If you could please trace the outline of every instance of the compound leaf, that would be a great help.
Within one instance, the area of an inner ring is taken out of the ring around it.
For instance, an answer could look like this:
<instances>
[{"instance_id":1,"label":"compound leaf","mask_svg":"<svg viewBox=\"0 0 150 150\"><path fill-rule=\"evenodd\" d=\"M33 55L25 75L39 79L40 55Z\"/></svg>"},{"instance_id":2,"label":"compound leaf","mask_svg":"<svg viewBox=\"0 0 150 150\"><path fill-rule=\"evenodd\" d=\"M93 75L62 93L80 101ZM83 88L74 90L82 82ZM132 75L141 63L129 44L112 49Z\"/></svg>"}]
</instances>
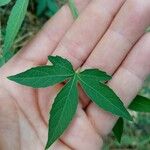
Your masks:
<instances>
[{"instance_id":1,"label":"compound leaf","mask_svg":"<svg viewBox=\"0 0 150 150\"><path fill-rule=\"evenodd\" d=\"M73 67L69 61L65 59L58 56L49 56L48 58L52 65L50 66L41 66L33 68L17 75L8 77L9 79L18 83L36 88L40 88L50 86L59 83L68 79L69 80L56 97L52 108L50 113L49 126L48 139L47 143L46 148L47 149L60 137L67 128L72 120L77 108L78 100L77 84L79 81L86 94L90 97L93 102L103 109L113 114L132 121L132 118L120 99L109 87L102 82L110 80L111 76L108 75L104 72L97 69L88 69L83 71L79 73L75 73ZM120 125L121 126L117 132L115 127L114 131L119 141L121 139L121 135L122 131L121 127L124 128ZM121 124L120 119L118 124Z\"/></svg>"},{"instance_id":2,"label":"compound leaf","mask_svg":"<svg viewBox=\"0 0 150 150\"><path fill-rule=\"evenodd\" d=\"M77 79L75 74L74 77L69 81L66 84L58 94L57 97L56 97L50 113L49 126L48 137L48 141L46 147L47 150L63 133L67 128L71 122L75 114L77 109L78 100L77 83Z\"/></svg>"}]
</instances>

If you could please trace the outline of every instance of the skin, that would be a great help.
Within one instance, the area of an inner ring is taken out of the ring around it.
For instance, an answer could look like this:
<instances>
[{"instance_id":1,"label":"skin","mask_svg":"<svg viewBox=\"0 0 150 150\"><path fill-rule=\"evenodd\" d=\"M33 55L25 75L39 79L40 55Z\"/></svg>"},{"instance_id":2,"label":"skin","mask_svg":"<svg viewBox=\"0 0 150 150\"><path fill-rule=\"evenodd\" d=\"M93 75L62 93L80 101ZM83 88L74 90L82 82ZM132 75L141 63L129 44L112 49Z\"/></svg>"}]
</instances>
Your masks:
<instances>
[{"instance_id":1,"label":"skin","mask_svg":"<svg viewBox=\"0 0 150 150\"><path fill-rule=\"evenodd\" d=\"M80 13L79 17L75 22L68 7L69 6L64 6L52 19L48 21L37 35L16 55L6 64L0 69L0 149L7 150L13 149L18 150L42 150L45 146L47 138L47 123L49 110L57 93L62 86L61 84L56 86L43 89L34 89L17 84L8 80L6 77L26 70L34 66L46 64L48 55L58 55L68 59L71 61L75 69L81 68L82 69L95 67L105 71L114 76L108 84L117 94L123 101L126 107L136 95L142 86L143 82L150 72L150 33L144 33L145 29L150 25L150 1L146 0L76 0L76 4ZM98 108L95 104L91 103L82 90L80 88L80 103L76 115L69 128L65 133L51 148L53 150L98 150L102 147L104 139L112 129L117 119L116 117L105 111Z\"/></svg>"}]
</instances>

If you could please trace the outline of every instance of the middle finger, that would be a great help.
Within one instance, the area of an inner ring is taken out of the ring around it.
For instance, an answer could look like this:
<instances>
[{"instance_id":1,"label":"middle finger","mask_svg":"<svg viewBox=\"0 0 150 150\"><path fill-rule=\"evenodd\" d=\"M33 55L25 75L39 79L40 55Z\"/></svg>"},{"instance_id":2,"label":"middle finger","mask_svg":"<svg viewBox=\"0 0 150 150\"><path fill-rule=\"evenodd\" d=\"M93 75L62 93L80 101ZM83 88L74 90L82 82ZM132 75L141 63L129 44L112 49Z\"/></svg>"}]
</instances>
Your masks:
<instances>
[{"instance_id":1,"label":"middle finger","mask_svg":"<svg viewBox=\"0 0 150 150\"><path fill-rule=\"evenodd\" d=\"M52 55L58 55L66 58L70 60L75 68L80 67L80 66L85 60L91 52L92 50L103 35L106 30L107 29L118 10L122 5L125 0L115 0L117 1L111 0L94 0L89 3L89 4L73 25L69 30L64 37L60 42L56 49L53 53Z\"/></svg>"},{"instance_id":2,"label":"middle finger","mask_svg":"<svg viewBox=\"0 0 150 150\"><path fill-rule=\"evenodd\" d=\"M127 54L134 45L144 33L145 29L149 26L150 22L149 16L150 12L150 1L132 0L127 0L120 10L119 12L112 22L112 23L107 31L103 37L92 52L88 59L86 61L83 66L83 68L89 68L93 67L95 68L99 68L105 71L110 74L114 74L114 73L118 68L126 56ZM83 101L85 107L88 103L87 99L85 99L85 94L80 95L82 96L81 98Z\"/></svg>"}]
</instances>

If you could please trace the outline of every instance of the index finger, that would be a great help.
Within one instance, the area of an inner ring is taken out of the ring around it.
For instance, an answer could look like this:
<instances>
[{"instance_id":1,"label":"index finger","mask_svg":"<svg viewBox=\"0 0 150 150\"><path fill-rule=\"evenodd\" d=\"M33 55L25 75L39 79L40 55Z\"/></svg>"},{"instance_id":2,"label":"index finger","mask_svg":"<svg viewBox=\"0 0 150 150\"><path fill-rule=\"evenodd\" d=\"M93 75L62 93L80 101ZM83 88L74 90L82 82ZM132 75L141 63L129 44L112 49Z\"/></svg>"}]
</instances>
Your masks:
<instances>
[{"instance_id":1,"label":"index finger","mask_svg":"<svg viewBox=\"0 0 150 150\"><path fill-rule=\"evenodd\" d=\"M70 27L74 21L74 20L69 7L67 6L69 5L64 5L58 12L56 15L49 20L47 22L35 37L12 58L8 63L4 65L1 70L3 70L3 75L6 74L10 73L15 74L21 71L23 71L30 67L36 66L39 65L46 64L47 60L47 56L51 54L54 50L57 45L66 32ZM79 0L75 0L76 5L79 11L80 14L85 7L86 7L90 0L83 0L85 1Z\"/></svg>"}]
</instances>

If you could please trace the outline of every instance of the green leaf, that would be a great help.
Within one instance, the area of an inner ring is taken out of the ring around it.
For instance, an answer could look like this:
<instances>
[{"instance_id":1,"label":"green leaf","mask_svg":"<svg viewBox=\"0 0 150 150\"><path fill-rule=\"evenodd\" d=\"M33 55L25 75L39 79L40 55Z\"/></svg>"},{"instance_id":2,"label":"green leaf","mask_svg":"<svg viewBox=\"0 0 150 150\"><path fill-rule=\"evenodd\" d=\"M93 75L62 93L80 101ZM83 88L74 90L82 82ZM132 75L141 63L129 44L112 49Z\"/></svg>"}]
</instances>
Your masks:
<instances>
[{"instance_id":1,"label":"green leaf","mask_svg":"<svg viewBox=\"0 0 150 150\"><path fill-rule=\"evenodd\" d=\"M121 142L122 134L123 134L124 122L123 118L119 118L113 129L113 132L115 136L119 143Z\"/></svg>"},{"instance_id":2,"label":"green leaf","mask_svg":"<svg viewBox=\"0 0 150 150\"><path fill-rule=\"evenodd\" d=\"M0 6L3 6L9 3L11 0L0 0Z\"/></svg>"},{"instance_id":3,"label":"green leaf","mask_svg":"<svg viewBox=\"0 0 150 150\"><path fill-rule=\"evenodd\" d=\"M141 112L150 112L150 99L147 98L139 95L137 97L136 96L134 100L133 100L129 106L129 109L134 111Z\"/></svg>"},{"instance_id":4,"label":"green leaf","mask_svg":"<svg viewBox=\"0 0 150 150\"><path fill-rule=\"evenodd\" d=\"M96 81L97 79L97 82L102 81L107 81L111 79L112 77L105 72L102 71L98 69L88 69L86 70L85 70L79 74L84 77L85 75L86 78L93 79Z\"/></svg>"},{"instance_id":5,"label":"green leaf","mask_svg":"<svg viewBox=\"0 0 150 150\"><path fill-rule=\"evenodd\" d=\"M139 95L135 97L135 98L129 106L129 109L134 111L141 112L148 112L149 114L150 110L150 99L147 98ZM121 142L121 138L123 133L123 129L124 123L123 118L119 118L119 119L115 125L113 129L113 132L115 136L119 143Z\"/></svg>"},{"instance_id":6,"label":"green leaf","mask_svg":"<svg viewBox=\"0 0 150 150\"><path fill-rule=\"evenodd\" d=\"M81 85L85 92L95 104L96 104L100 107L107 111L113 113L111 114L117 115L121 117L126 118L128 120L132 120L132 118L124 106L122 102L118 96L114 93L112 89L111 89L107 86L99 82L93 78L89 79L91 78L84 76L81 74L79 74L78 77Z\"/></svg>"},{"instance_id":7,"label":"green leaf","mask_svg":"<svg viewBox=\"0 0 150 150\"><path fill-rule=\"evenodd\" d=\"M14 54L10 51L9 51L4 54L6 55L1 56L0 59L0 67L2 67L13 55Z\"/></svg>"},{"instance_id":8,"label":"green leaf","mask_svg":"<svg viewBox=\"0 0 150 150\"><path fill-rule=\"evenodd\" d=\"M10 51L7 52L3 55L0 56L0 67L2 67L13 55L14 54Z\"/></svg>"},{"instance_id":9,"label":"green leaf","mask_svg":"<svg viewBox=\"0 0 150 150\"><path fill-rule=\"evenodd\" d=\"M74 18L74 19L78 18L79 14L78 10L75 4L74 0L70 0L68 1L70 9Z\"/></svg>"},{"instance_id":10,"label":"green leaf","mask_svg":"<svg viewBox=\"0 0 150 150\"><path fill-rule=\"evenodd\" d=\"M51 10L47 10L45 13L46 16L50 17L54 15L54 14Z\"/></svg>"},{"instance_id":11,"label":"green leaf","mask_svg":"<svg viewBox=\"0 0 150 150\"><path fill-rule=\"evenodd\" d=\"M13 53L11 51L7 51L9 52L6 52L4 56L3 56L5 60L5 64L12 56L13 58Z\"/></svg>"},{"instance_id":12,"label":"green leaf","mask_svg":"<svg viewBox=\"0 0 150 150\"><path fill-rule=\"evenodd\" d=\"M27 9L27 5L28 7L29 0L17 0L12 10L7 23L6 32L5 38L4 42L3 55L8 52L11 48L13 44L15 38L20 28L25 16Z\"/></svg>"},{"instance_id":13,"label":"green leaf","mask_svg":"<svg viewBox=\"0 0 150 150\"><path fill-rule=\"evenodd\" d=\"M52 109L50 113L49 126L48 141L46 147L46 149L50 147L63 133L67 128L72 120L77 108L78 98L77 86L78 80L86 93L91 99L95 103L100 107L107 111L119 116L127 119L132 120L130 115L117 95L106 85L99 81L107 81L112 78L104 72L97 69L91 69L85 70L80 73L75 73L73 67L69 61L65 59L58 56L49 56L48 58L52 65L50 66L41 66L33 68L17 75L8 77L9 79L18 83L36 88L47 87L63 81L69 79L67 83L58 94L55 99Z\"/></svg>"},{"instance_id":14,"label":"green leaf","mask_svg":"<svg viewBox=\"0 0 150 150\"><path fill-rule=\"evenodd\" d=\"M0 67L1 67L5 64L5 60L1 55L0 57Z\"/></svg>"},{"instance_id":15,"label":"green leaf","mask_svg":"<svg viewBox=\"0 0 150 150\"><path fill-rule=\"evenodd\" d=\"M77 84L77 80L76 73L73 78L64 86L55 99L54 103L52 107L52 109L50 113L49 127L48 136L48 141L46 147L47 150L63 133L67 128L71 122L76 112L78 103L78 99Z\"/></svg>"},{"instance_id":16,"label":"green leaf","mask_svg":"<svg viewBox=\"0 0 150 150\"><path fill-rule=\"evenodd\" d=\"M48 4L47 5L50 11L54 14L59 10L59 8L55 0L48 0L47 2Z\"/></svg>"},{"instance_id":17,"label":"green leaf","mask_svg":"<svg viewBox=\"0 0 150 150\"><path fill-rule=\"evenodd\" d=\"M47 7L47 0L38 0L37 8L36 13L38 16L42 14L43 12Z\"/></svg>"},{"instance_id":18,"label":"green leaf","mask_svg":"<svg viewBox=\"0 0 150 150\"><path fill-rule=\"evenodd\" d=\"M74 71L70 62L65 59L62 58L58 56L49 56L49 60L54 64L51 66L40 66L33 68L30 69L22 73L18 74L17 75L8 77L8 79L14 81L23 85L29 86L35 88L39 88L51 86L57 83L59 83L73 76L75 72Z\"/></svg>"},{"instance_id":19,"label":"green leaf","mask_svg":"<svg viewBox=\"0 0 150 150\"><path fill-rule=\"evenodd\" d=\"M146 32L150 32L150 25L146 30Z\"/></svg>"}]
</instances>

